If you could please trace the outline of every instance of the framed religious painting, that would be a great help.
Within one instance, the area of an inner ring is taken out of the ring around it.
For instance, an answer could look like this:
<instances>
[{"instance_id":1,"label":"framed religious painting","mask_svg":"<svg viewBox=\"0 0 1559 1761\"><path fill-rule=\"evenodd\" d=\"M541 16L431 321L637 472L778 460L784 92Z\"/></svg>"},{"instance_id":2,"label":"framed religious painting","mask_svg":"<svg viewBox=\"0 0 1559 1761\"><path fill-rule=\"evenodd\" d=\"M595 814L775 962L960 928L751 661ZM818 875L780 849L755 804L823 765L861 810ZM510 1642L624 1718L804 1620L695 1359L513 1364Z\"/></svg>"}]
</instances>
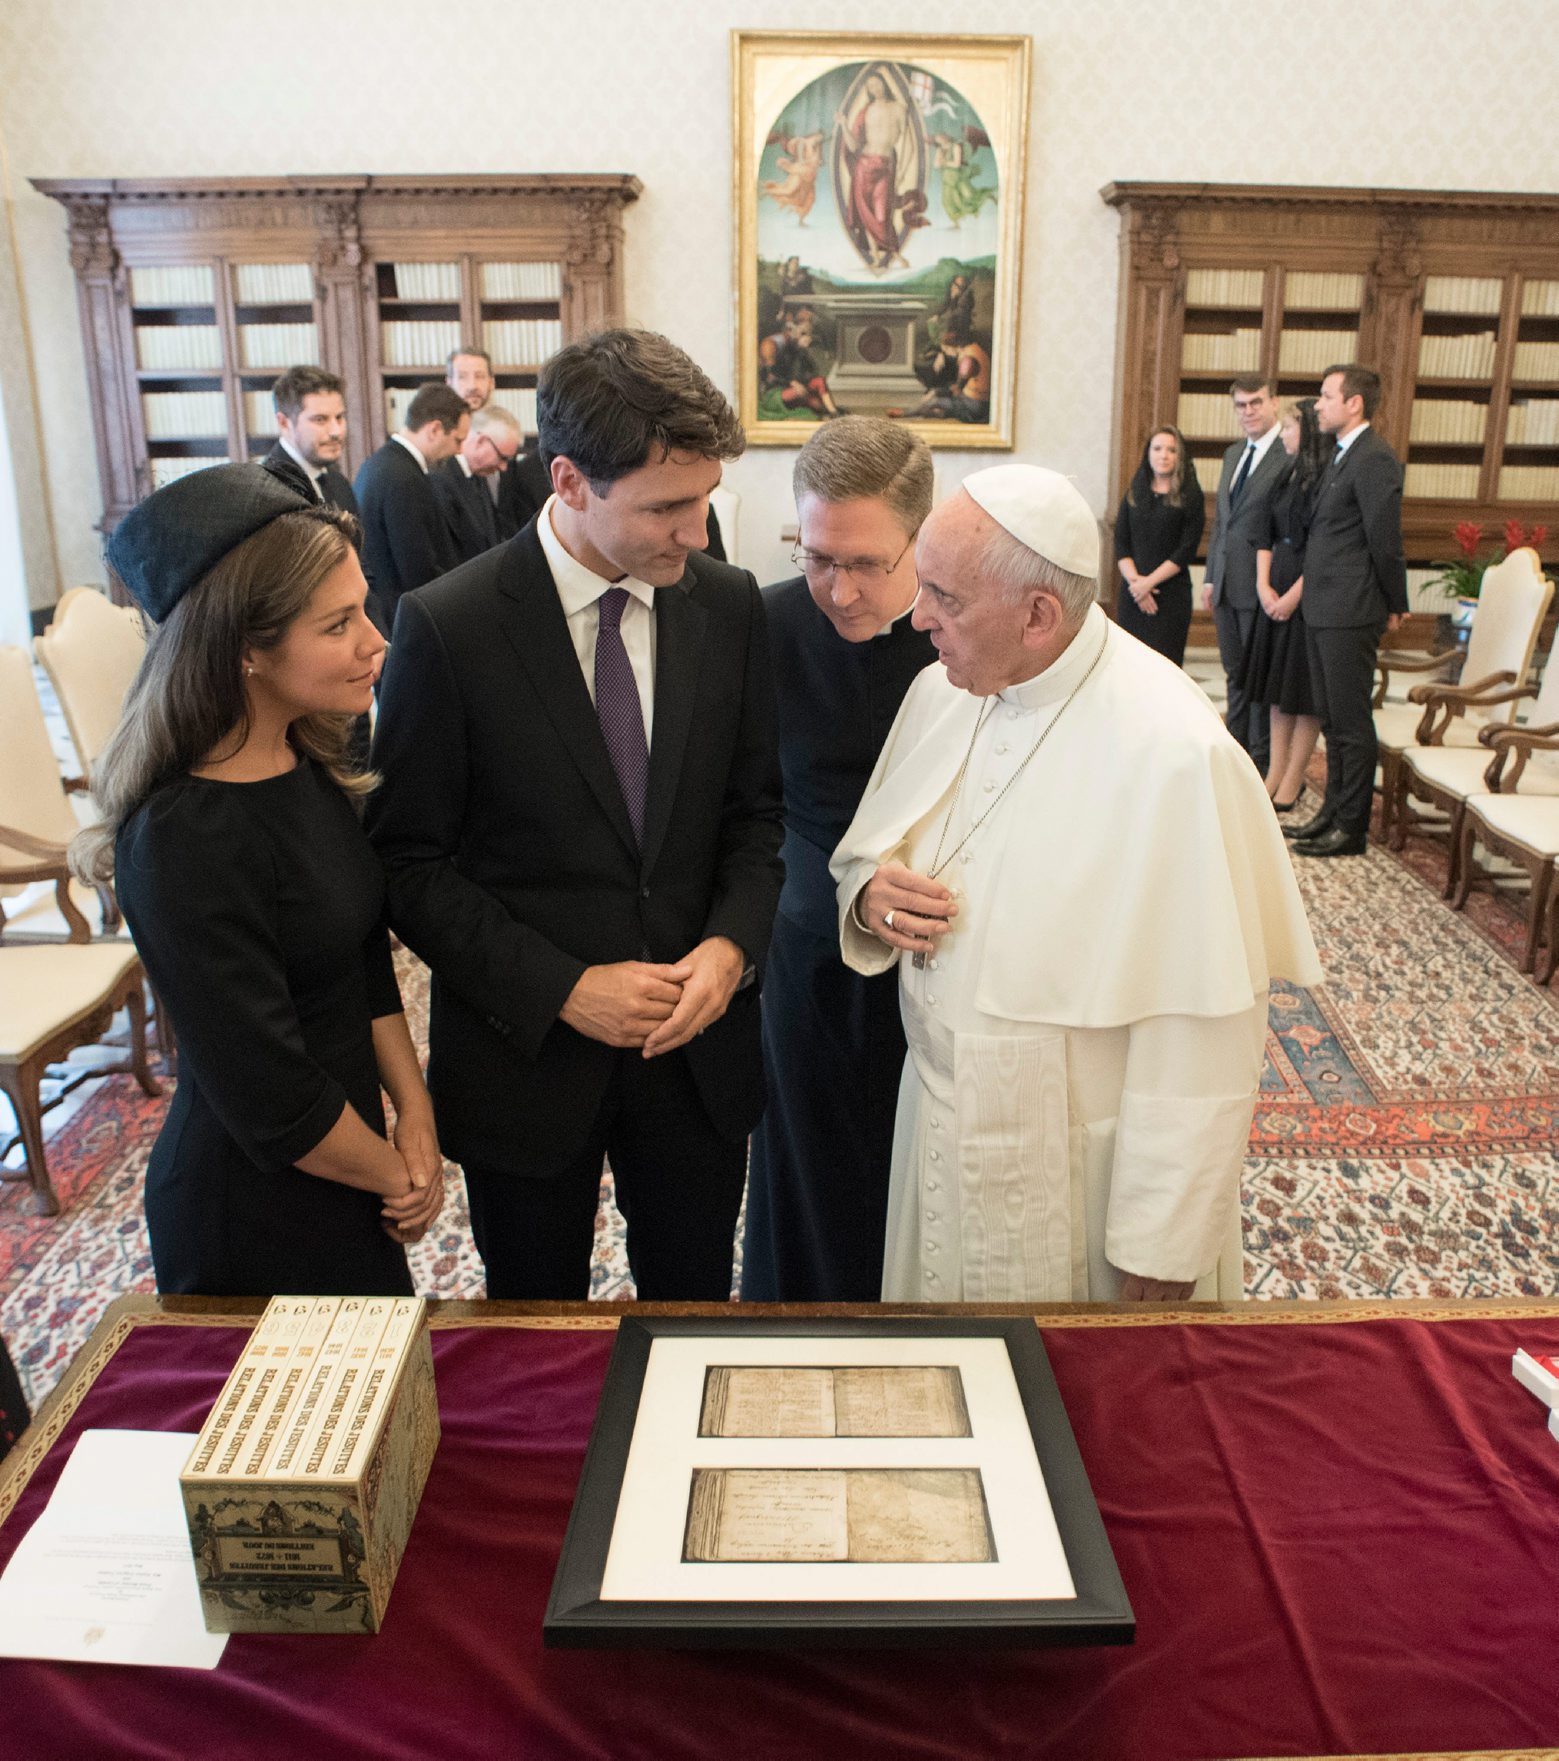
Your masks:
<instances>
[{"instance_id":1,"label":"framed religious painting","mask_svg":"<svg viewBox=\"0 0 1559 1761\"><path fill-rule=\"evenodd\" d=\"M1134 1640L1134 1618L1034 1321L996 1318L631 1318L621 1322L544 1622L545 1643L560 1646L890 1646L1124 1644Z\"/></svg>"},{"instance_id":2,"label":"framed religious painting","mask_svg":"<svg viewBox=\"0 0 1559 1761\"><path fill-rule=\"evenodd\" d=\"M1012 447L1031 43L1027 36L912 36L742 31L732 33L739 404L750 443L799 446L818 424L848 411L903 420L935 446Z\"/></svg>"}]
</instances>

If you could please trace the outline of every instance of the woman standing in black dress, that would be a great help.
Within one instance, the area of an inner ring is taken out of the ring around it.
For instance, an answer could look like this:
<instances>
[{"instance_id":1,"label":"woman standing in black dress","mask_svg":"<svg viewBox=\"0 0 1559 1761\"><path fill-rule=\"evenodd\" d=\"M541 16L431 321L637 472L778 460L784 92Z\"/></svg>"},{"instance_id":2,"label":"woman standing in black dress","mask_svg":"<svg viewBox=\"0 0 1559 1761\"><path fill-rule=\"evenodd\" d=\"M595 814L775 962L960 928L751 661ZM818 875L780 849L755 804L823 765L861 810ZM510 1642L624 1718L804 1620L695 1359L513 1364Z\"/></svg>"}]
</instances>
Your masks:
<instances>
[{"instance_id":1,"label":"woman standing in black dress","mask_svg":"<svg viewBox=\"0 0 1559 1761\"><path fill-rule=\"evenodd\" d=\"M1205 522L1205 499L1183 437L1173 425L1154 430L1116 518L1115 545L1122 585L1116 614L1119 625L1180 666L1183 662L1192 609L1189 572Z\"/></svg>"},{"instance_id":2,"label":"woman standing in black dress","mask_svg":"<svg viewBox=\"0 0 1559 1761\"><path fill-rule=\"evenodd\" d=\"M1281 414L1281 442L1292 462L1269 498L1267 531L1257 550L1257 586L1260 608L1246 656L1243 678L1248 702L1270 705L1271 748L1266 784L1277 811L1286 815L1297 803L1322 728L1311 686L1302 610L1304 552L1317 492L1329 458L1329 442L1316 422L1314 400L1304 399L1286 405Z\"/></svg>"},{"instance_id":3,"label":"woman standing in black dress","mask_svg":"<svg viewBox=\"0 0 1559 1761\"><path fill-rule=\"evenodd\" d=\"M367 592L347 516L302 501L256 464L203 470L162 489L129 513L110 540L108 559L157 624L113 740L93 772L104 823L79 838L74 854L83 875L114 878L124 915L181 1045L178 1088L147 1168L146 1210L160 1291L230 1295L411 1293L403 1243L420 1238L442 1204L441 1165L431 1108L401 1007L383 916L383 879L355 808L373 782L346 763L351 722L368 709L385 644L363 609ZM381 1083L397 1107L395 1143L385 1141Z\"/></svg>"}]
</instances>

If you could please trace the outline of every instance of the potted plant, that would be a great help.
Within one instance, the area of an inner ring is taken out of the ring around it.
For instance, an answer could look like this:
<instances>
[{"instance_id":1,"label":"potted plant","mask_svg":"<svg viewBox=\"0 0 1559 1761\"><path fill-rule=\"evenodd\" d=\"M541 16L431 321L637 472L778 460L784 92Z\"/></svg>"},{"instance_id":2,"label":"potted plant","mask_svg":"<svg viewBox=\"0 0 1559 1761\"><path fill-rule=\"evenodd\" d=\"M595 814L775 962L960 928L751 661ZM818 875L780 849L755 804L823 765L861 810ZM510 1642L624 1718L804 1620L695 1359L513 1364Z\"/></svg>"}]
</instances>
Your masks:
<instances>
[{"instance_id":1,"label":"potted plant","mask_svg":"<svg viewBox=\"0 0 1559 1761\"><path fill-rule=\"evenodd\" d=\"M1537 525L1528 530L1516 519L1505 522L1502 539L1490 555L1480 556L1485 540L1484 527L1475 521L1458 522L1453 529L1453 539L1459 554L1456 560L1431 565L1441 573L1428 584L1465 605L1475 605L1479 595L1484 571L1501 562L1514 550L1529 546L1536 551L1548 537L1548 527Z\"/></svg>"}]
</instances>

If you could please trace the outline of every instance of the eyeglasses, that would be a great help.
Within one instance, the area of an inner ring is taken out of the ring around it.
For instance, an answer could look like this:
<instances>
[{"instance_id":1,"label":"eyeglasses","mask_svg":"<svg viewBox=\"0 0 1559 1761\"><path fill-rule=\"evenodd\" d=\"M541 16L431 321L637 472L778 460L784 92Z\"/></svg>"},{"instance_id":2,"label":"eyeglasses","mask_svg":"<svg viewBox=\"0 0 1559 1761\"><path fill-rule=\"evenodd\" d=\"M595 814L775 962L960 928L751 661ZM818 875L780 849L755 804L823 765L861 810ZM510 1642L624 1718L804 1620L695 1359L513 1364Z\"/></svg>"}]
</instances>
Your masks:
<instances>
[{"instance_id":1,"label":"eyeglasses","mask_svg":"<svg viewBox=\"0 0 1559 1761\"><path fill-rule=\"evenodd\" d=\"M915 542L919 529L890 563L874 559L839 560L798 546L791 551L791 561L808 579L825 580L832 576L850 576L862 583L882 582L895 571Z\"/></svg>"},{"instance_id":2,"label":"eyeglasses","mask_svg":"<svg viewBox=\"0 0 1559 1761\"><path fill-rule=\"evenodd\" d=\"M490 435L484 433L481 437L493 453L497 462L497 468L501 471L506 470L518 454L518 447L514 452L506 453L500 448Z\"/></svg>"}]
</instances>

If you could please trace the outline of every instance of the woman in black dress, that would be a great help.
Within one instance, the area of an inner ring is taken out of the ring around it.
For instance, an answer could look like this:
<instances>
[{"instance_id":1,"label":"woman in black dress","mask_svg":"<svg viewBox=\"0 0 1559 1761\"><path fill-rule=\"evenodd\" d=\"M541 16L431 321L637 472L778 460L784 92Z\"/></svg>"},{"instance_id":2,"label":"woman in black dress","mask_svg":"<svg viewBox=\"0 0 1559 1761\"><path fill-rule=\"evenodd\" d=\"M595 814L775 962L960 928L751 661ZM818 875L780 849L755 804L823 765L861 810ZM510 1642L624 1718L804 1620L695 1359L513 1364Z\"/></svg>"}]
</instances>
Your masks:
<instances>
[{"instance_id":1,"label":"woman in black dress","mask_svg":"<svg viewBox=\"0 0 1559 1761\"><path fill-rule=\"evenodd\" d=\"M431 1107L404 1018L390 956L380 867L359 825L357 805L373 782L346 763L352 720L368 710L385 643L364 611L366 588L347 515L309 504L256 465L218 466L169 485L131 511L110 540L108 559L157 623L114 739L93 771L104 823L79 839L74 855L85 876L114 876L124 915L180 1043L180 1081L148 1166L145 1204L160 1291L229 1295L411 1293L403 1243L420 1238L442 1204L441 1165ZM385 1141L381 1083L397 1107L395 1143Z\"/></svg>"},{"instance_id":2,"label":"woman in black dress","mask_svg":"<svg viewBox=\"0 0 1559 1761\"><path fill-rule=\"evenodd\" d=\"M1174 426L1166 425L1154 430L1116 518L1115 548L1123 583L1116 612L1118 624L1178 665L1183 663L1192 607L1189 572L1205 522L1205 499L1184 439Z\"/></svg>"},{"instance_id":3,"label":"woman in black dress","mask_svg":"<svg viewBox=\"0 0 1559 1761\"><path fill-rule=\"evenodd\" d=\"M1281 441L1292 462L1275 486L1268 505L1267 532L1257 549L1257 585L1260 608L1242 674L1248 702L1270 705L1270 758L1266 781L1277 812L1287 814L1297 804L1321 728L1310 680L1302 610L1304 553L1316 495L1329 458L1329 443L1316 422L1314 400L1304 399L1286 405L1281 414Z\"/></svg>"}]
</instances>

